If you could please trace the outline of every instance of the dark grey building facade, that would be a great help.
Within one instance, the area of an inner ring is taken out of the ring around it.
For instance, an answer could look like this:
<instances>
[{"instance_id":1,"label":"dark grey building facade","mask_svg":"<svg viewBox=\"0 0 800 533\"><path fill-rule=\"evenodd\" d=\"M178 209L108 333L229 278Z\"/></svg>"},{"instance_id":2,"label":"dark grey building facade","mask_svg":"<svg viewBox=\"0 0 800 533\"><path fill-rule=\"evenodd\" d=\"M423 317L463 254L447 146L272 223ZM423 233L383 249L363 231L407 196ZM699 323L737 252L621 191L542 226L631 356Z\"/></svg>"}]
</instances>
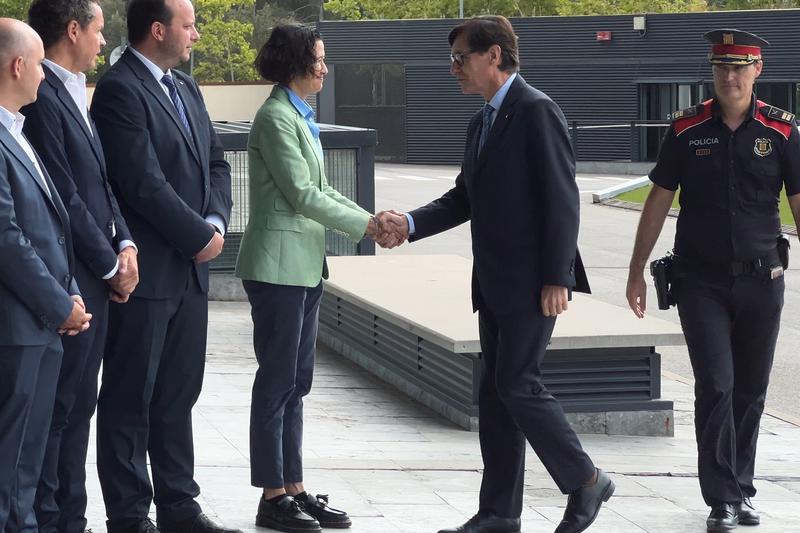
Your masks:
<instances>
[{"instance_id":1,"label":"dark grey building facade","mask_svg":"<svg viewBox=\"0 0 800 533\"><path fill-rule=\"evenodd\" d=\"M800 111L800 9L674 14L646 14L643 29L634 29L636 16L542 17L511 19L520 40L521 74L528 82L548 94L561 106L570 124L579 126L572 134L579 161L654 160L664 128L642 126L644 121L665 122L670 112L698 103L713 95L707 45L701 36L709 29L724 27L737 28L758 34L771 42L764 52L764 69L755 90L760 99L793 112ZM468 120L483 103L479 96L465 96L450 73L448 34L458 19L432 20L350 21L320 21L330 73L318 103L320 122L372 128L379 132L375 159L414 164L459 164Z\"/></svg>"}]
</instances>

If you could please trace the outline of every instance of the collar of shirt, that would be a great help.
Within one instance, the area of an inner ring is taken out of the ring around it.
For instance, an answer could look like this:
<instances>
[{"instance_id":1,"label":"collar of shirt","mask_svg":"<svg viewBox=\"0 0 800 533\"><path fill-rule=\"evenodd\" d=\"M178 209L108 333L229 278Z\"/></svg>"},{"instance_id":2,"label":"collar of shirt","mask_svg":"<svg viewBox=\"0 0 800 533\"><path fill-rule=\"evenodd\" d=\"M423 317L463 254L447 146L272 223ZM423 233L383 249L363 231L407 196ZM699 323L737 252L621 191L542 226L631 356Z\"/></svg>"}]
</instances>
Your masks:
<instances>
[{"instance_id":1,"label":"collar of shirt","mask_svg":"<svg viewBox=\"0 0 800 533\"><path fill-rule=\"evenodd\" d=\"M85 95L86 90L86 77L84 73L80 72L76 74L49 59L45 58L43 62L62 82L68 89L74 87L82 90Z\"/></svg>"},{"instance_id":2,"label":"collar of shirt","mask_svg":"<svg viewBox=\"0 0 800 533\"><path fill-rule=\"evenodd\" d=\"M44 64L48 68L61 80L90 130L91 132L91 125L88 116L87 92L86 87L86 78L85 74L81 72L76 74L71 72L49 59L45 59Z\"/></svg>"},{"instance_id":3,"label":"collar of shirt","mask_svg":"<svg viewBox=\"0 0 800 533\"><path fill-rule=\"evenodd\" d=\"M0 105L0 123L11 133L15 140L19 139L22 133L25 118L20 112L12 113Z\"/></svg>"},{"instance_id":4,"label":"collar of shirt","mask_svg":"<svg viewBox=\"0 0 800 533\"><path fill-rule=\"evenodd\" d=\"M511 85L518 75L515 71L506 81L495 94L488 103L495 111L495 112L499 110L509 90ZM493 121L496 114L493 113L492 120Z\"/></svg>"},{"instance_id":5,"label":"collar of shirt","mask_svg":"<svg viewBox=\"0 0 800 533\"><path fill-rule=\"evenodd\" d=\"M164 75L172 75L170 70L164 71L149 59L138 51L133 46L129 46L129 48L132 52L144 65L150 72L158 84L169 97L169 89L160 81Z\"/></svg>"},{"instance_id":6,"label":"collar of shirt","mask_svg":"<svg viewBox=\"0 0 800 533\"><path fill-rule=\"evenodd\" d=\"M304 118L314 138L318 140L319 138L319 128L314 119L314 113L313 109L305 100L301 98L293 91L288 87L284 85L279 85L287 94L291 103L302 117Z\"/></svg>"}]
</instances>

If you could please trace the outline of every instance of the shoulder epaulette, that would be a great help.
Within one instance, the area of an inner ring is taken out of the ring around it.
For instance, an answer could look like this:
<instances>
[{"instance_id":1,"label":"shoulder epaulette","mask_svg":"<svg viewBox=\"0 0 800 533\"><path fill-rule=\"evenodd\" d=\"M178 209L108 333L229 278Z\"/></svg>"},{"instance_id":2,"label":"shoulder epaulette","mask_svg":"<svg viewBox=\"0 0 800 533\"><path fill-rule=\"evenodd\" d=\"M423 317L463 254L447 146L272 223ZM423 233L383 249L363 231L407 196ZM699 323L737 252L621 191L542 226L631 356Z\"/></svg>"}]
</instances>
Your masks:
<instances>
[{"instance_id":1,"label":"shoulder epaulette","mask_svg":"<svg viewBox=\"0 0 800 533\"><path fill-rule=\"evenodd\" d=\"M795 125L795 115L789 112L765 103L757 100L758 111L755 118L764 125L780 133L787 141Z\"/></svg>"},{"instance_id":2,"label":"shoulder epaulette","mask_svg":"<svg viewBox=\"0 0 800 533\"><path fill-rule=\"evenodd\" d=\"M766 104L760 108L760 112L769 119L776 120L787 124L794 125L795 118L795 114L789 112L773 106Z\"/></svg>"},{"instance_id":3,"label":"shoulder epaulette","mask_svg":"<svg viewBox=\"0 0 800 533\"><path fill-rule=\"evenodd\" d=\"M672 113L671 117L673 122L673 127L677 135L679 135L688 129L709 120L712 116L712 110L711 99L697 105Z\"/></svg>"},{"instance_id":4,"label":"shoulder epaulette","mask_svg":"<svg viewBox=\"0 0 800 533\"><path fill-rule=\"evenodd\" d=\"M670 116L670 120L674 121L680 119L693 117L699 114L702 109L702 104L691 106L691 107L673 112Z\"/></svg>"}]
</instances>

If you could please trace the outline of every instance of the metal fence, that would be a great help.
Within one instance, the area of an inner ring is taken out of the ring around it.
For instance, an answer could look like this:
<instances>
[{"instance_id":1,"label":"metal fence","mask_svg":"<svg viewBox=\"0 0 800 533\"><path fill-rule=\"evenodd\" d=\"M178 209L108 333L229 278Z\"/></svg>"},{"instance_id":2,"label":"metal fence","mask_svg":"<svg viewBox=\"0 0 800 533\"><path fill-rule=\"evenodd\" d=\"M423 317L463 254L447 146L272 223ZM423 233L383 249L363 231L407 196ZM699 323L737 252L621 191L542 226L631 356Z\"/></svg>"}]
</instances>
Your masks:
<instances>
[{"instance_id":1,"label":"metal fence","mask_svg":"<svg viewBox=\"0 0 800 533\"><path fill-rule=\"evenodd\" d=\"M374 153L376 142L375 130L320 124L326 176L330 185L368 211L374 213ZM215 122L214 126L225 149L225 157L231 166L233 207L222 253L210 263L210 268L215 271L233 271L241 241L249 216L249 194L247 152L247 138L251 124L247 122ZM328 255L374 255L374 243L368 238L357 244L329 229L326 233L326 247Z\"/></svg>"},{"instance_id":2,"label":"metal fence","mask_svg":"<svg viewBox=\"0 0 800 533\"><path fill-rule=\"evenodd\" d=\"M661 141L671 123L658 120L640 120L626 123L607 124L603 123L592 123L573 121L569 123L569 128L573 149L576 154L582 153L584 148L583 141L603 150L603 140L610 142L623 142L627 136L630 142L630 162L655 161ZM597 143L599 135L601 142Z\"/></svg>"}]
</instances>

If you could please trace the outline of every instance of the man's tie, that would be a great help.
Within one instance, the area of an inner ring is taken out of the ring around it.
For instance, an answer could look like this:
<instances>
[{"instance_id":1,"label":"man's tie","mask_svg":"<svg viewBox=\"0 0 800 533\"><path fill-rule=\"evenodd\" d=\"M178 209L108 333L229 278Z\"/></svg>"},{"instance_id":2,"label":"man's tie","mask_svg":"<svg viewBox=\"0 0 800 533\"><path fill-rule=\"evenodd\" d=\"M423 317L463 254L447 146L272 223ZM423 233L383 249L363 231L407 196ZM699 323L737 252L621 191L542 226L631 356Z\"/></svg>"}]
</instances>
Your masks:
<instances>
[{"instance_id":1,"label":"man's tie","mask_svg":"<svg viewBox=\"0 0 800 533\"><path fill-rule=\"evenodd\" d=\"M482 117L482 126L479 139L478 152L479 154L482 149L488 137L491 128L492 122L491 120L494 109L488 102L483 108Z\"/></svg>"},{"instance_id":2,"label":"man's tie","mask_svg":"<svg viewBox=\"0 0 800 533\"><path fill-rule=\"evenodd\" d=\"M174 80L171 75L165 74L161 79L161 81L167 88L171 99L177 111L179 117L189 135L192 139L192 134L183 104L178 94Z\"/></svg>"}]
</instances>

